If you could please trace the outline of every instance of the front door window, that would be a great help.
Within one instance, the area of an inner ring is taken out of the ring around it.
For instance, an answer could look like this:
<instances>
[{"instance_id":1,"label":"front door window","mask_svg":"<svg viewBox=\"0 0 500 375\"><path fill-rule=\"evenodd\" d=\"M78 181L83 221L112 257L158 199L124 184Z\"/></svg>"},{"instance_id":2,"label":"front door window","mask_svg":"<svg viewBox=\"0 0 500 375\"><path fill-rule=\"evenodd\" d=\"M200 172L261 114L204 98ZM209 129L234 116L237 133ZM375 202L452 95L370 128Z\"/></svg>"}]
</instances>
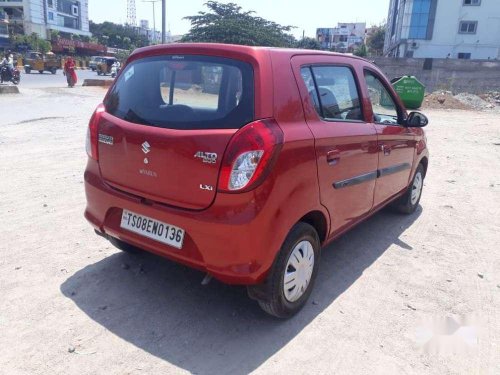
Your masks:
<instances>
[{"instance_id":1,"label":"front door window","mask_svg":"<svg viewBox=\"0 0 500 375\"><path fill-rule=\"evenodd\" d=\"M365 78L372 107L375 123L383 124L396 125L398 124L398 112L395 103L390 94L378 77L369 71L365 71Z\"/></svg>"}]
</instances>

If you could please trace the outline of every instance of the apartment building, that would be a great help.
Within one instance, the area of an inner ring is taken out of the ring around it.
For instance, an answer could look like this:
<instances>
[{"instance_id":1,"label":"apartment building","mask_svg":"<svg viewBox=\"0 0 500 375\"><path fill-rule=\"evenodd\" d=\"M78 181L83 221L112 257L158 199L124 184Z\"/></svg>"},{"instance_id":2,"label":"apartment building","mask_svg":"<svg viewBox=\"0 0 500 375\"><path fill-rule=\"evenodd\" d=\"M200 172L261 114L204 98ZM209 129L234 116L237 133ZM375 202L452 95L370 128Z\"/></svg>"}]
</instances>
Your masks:
<instances>
[{"instance_id":1,"label":"apartment building","mask_svg":"<svg viewBox=\"0 0 500 375\"><path fill-rule=\"evenodd\" d=\"M11 33L20 34L26 34L37 33L43 38L50 38L50 30L85 36L92 36L89 30L88 9L88 0L0 0L0 13L3 14L6 20L5 27L0 27L1 37Z\"/></svg>"},{"instance_id":2,"label":"apartment building","mask_svg":"<svg viewBox=\"0 0 500 375\"><path fill-rule=\"evenodd\" d=\"M389 9L387 29L384 51L385 55L395 57L437 58L480 59L500 59L500 0L391 0Z\"/></svg>"},{"instance_id":3,"label":"apartment building","mask_svg":"<svg viewBox=\"0 0 500 375\"><path fill-rule=\"evenodd\" d=\"M331 28L318 28L316 31L316 37L321 46L322 49L334 50L340 52L348 52L352 50L363 43L364 41L366 30L366 23L338 23L337 27Z\"/></svg>"},{"instance_id":4,"label":"apartment building","mask_svg":"<svg viewBox=\"0 0 500 375\"><path fill-rule=\"evenodd\" d=\"M150 27L150 24L148 20L140 20L139 24L140 24L138 31L140 35L146 36L151 44L156 44L161 42L162 38L162 34L161 30L154 29ZM167 42L168 42L170 38L170 34L168 31L167 33Z\"/></svg>"}]
</instances>

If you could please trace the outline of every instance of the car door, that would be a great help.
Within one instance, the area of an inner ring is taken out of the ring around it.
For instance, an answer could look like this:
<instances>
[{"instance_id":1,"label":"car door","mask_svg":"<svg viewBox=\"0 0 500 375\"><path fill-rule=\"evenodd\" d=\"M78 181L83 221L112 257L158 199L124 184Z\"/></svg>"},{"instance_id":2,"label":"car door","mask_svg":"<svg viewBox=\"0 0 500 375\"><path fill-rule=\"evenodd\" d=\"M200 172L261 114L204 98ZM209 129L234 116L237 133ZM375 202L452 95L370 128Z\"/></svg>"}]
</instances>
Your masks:
<instances>
[{"instance_id":1,"label":"car door","mask_svg":"<svg viewBox=\"0 0 500 375\"><path fill-rule=\"evenodd\" d=\"M367 122L365 118L364 106L361 102L360 87L355 68L351 65L352 59L336 56L297 56L292 59L292 64L303 102L306 122L314 137L321 202L328 209L331 219L330 235L349 226L371 210L373 203L373 196L377 174L377 135L373 124Z\"/></svg>"},{"instance_id":2,"label":"car door","mask_svg":"<svg viewBox=\"0 0 500 375\"><path fill-rule=\"evenodd\" d=\"M378 177L376 181L374 199L374 207L382 204L406 188L408 184L415 154L416 138L413 130L403 125L406 113L395 93L386 79L378 72L367 67L364 71L364 79L372 113L371 121L377 133L378 141Z\"/></svg>"}]
</instances>

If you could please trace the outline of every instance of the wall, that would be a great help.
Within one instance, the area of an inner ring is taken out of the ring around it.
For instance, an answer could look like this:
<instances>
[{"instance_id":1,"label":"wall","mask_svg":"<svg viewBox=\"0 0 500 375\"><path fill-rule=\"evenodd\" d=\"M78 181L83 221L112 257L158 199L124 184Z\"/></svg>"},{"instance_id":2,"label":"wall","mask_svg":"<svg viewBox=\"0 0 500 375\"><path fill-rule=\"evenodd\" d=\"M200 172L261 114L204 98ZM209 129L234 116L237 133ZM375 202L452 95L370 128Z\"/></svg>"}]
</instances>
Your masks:
<instances>
[{"instance_id":1,"label":"wall","mask_svg":"<svg viewBox=\"0 0 500 375\"><path fill-rule=\"evenodd\" d=\"M411 59L375 58L376 65L386 74L389 79L405 75L415 75L426 87L426 91L431 92L438 90L448 90L454 93L467 92L477 94L484 93L488 91L500 91L500 61L493 60L489 61L462 60L450 59L428 59L432 61L432 70L423 70L425 59Z\"/></svg>"}]
</instances>

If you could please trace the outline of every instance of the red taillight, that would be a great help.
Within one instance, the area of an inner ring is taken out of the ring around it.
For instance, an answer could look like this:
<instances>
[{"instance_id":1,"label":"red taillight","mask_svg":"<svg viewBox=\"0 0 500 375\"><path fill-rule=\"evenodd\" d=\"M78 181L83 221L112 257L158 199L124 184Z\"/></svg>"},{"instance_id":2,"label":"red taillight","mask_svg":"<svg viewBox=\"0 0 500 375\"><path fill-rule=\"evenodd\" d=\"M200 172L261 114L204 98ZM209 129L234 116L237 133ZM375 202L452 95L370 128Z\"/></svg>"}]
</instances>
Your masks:
<instances>
[{"instance_id":1,"label":"red taillight","mask_svg":"<svg viewBox=\"0 0 500 375\"><path fill-rule=\"evenodd\" d=\"M266 119L253 122L245 126L234 135L231 140L224 155L222 162L218 187L218 191L223 192L242 192L251 190L260 184L266 176L272 167L282 147L283 141L283 133L274 119Z\"/></svg>"},{"instance_id":2,"label":"red taillight","mask_svg":"<svg viewBox=\"0 0 500 375\"><path fill-rule=\"evenodd\" d=\"M93 114L90 120L87 133L86 146L86 150L89 157L95 160L98 160L98 127L100 119L102 114L105 110L104 104L99 104Z\"/></svg>"}]
</instances>

